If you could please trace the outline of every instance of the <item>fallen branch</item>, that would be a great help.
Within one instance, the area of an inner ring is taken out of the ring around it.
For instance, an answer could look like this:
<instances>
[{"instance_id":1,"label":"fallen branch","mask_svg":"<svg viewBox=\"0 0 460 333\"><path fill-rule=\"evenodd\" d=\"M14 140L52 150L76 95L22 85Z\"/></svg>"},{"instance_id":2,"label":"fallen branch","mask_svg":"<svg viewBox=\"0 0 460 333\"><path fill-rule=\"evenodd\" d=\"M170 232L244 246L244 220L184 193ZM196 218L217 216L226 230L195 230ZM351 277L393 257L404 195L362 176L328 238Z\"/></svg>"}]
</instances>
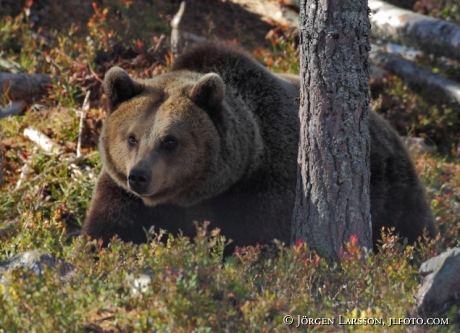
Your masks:
<instances>
[{"instance_id":1,"label":"fallen branch","mask_svg":"<svg viewBox=\"0 0 460 333\"><path fill-rule=\"evenodd\" d=\"M458 107L460 104L460 84L456 82L447 79L434 73L429 69L418 65L410 61L405 59L398 55L385 52L378 49L378 46L372 45L372 50L369 55L371 62L375 65L403 79L404 83L413 91L429 101L434 103L449 104Z\"/></svg>"},{"instance_id":2,"label":"fallen branch","mask_svg":"<svg viewBox=\"0 0 460 333\"><path fill-rule=\"evenodd\" d=\"M368 4L371 11L372 36L376 38L412 47L437 56L443 56L460 61L460 26L456 24L414 13L377 0L369 0Z\"/></svg>"},{"instance_id":3,"label":"fallen branch","mask_svg":"<svg viewBox=\"0 0 460 333\"><path fill-rule=\"evenodd\" d=\"M207 38L203 36L201 36L186 32L183 32L182 35L186 42L196 43L201 42L203 42L207 40Z\"/></svg>"},{"instance_id":4,"label":"fallen branch","mask_svg":"<svg viewBox=\"0 0 460 333\"><path fill-rule=\"evenodd\" d=\"M0 68L1 68L10 72L14 74L18 74L22 72L21 67L18 63L13 61L9 59L5 59L0 57Z\"/></svg>"},{"instance_id":5,"label":"fallen branch","mask_svg":"<svg viewBox=\"0 0 460 333\"><path fill-rule=\"evenodd\" d=\"M411 137L401 136L400 138L405 145L409 152L416 154L420 154L431 153L435 152L436 148L436 147L426 144L424 138L416 137Z\"/></svg>"},{"instance_id":6,"label":"fallen branch","mask_svg":"<svg viewBox=\"0 0 460 333\"><path fill-rule=\"evenodd\" d=\"M22 112L26 109L26 103L22 101L18 102L14 102L4 108L0 108L0 119L10 116L18 114Z\"/></svg>"},{"instance_id":7,"label":"fallen branch","mask_svg":"<svg viewBox=\"0 0 460 333\"><path fill-rule=\"evenodd\" d=\"M46 152L54 152L59 151L60 146L49 138L49 137L39 131L29 127L24 130L24 136L28 138L29 140L33 142L39 147Z\"/></svg>"},{"instance_id":8,"label":"fallen branch","mask_svg":"<svg viewBox=\"0 0 460 333\"><path fill-rule=\"evenodd\" d=\"M0 96L6 95L13 100L18 100L31 101L40 97L45 91L45 87L51 83L50 75L40 74L16 74L0 72Z\"/></svg>"}]
</instances>

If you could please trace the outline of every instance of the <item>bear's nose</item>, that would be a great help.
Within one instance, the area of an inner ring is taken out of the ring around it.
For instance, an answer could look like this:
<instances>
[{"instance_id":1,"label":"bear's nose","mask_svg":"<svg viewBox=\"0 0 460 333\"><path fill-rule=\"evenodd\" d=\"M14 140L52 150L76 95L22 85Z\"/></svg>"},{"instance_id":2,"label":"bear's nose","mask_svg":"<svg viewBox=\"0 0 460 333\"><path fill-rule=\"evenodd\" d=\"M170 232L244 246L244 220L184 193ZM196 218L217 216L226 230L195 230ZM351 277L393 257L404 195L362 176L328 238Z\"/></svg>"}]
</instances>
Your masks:
<instances>
[{"instance_id":1,"label":"bear's nose","mask_svg":"<svg viewBox=\"0 0 460 333\"><path fill-rule=\"evenodd\" d=\"M136 168L135 168L130 171L128 178L128 181L130 189L137 193L141 195L145 193L148 187L150 180L150 178L149 173L142 169Z\"/></svg>"}]
</instances>

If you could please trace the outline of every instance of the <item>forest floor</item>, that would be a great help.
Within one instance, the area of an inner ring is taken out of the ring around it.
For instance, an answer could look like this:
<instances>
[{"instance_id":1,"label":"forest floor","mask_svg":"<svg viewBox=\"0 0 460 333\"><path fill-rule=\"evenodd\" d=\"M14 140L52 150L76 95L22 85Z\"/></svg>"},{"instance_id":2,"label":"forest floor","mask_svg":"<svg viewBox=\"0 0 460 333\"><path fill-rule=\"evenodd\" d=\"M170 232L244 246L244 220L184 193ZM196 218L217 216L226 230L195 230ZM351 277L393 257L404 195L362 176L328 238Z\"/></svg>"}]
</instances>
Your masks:
<instances>
[{"instance_id":1,"label":"forest floor","mask_svg":"<svg viewBox=\"0 0 460 333\"><path fill-rule=\"evenodd\" d=\"M271 29L281 26L293 26L292 22L282 16L289 9L281 6L278 0L229 0L225 1L205 0L189 0L187 4L185 15L181 23L181 30L201 36L213 37L225 40L232 40L236 38L242 43L249 47L260 46L267 46L266 35ZM89 19L93 16L93 4L102 5L104 1L94 1L90 0L57 2L52 0L34 0L30 8L31 21L45 33L50 30L67 30L72 25L84 28ZM19 14L27 1L13 0L3 0L0 4L0 14ZM178 11L180 1L157 1L158 8L163 14L167 21Z\"/></svg>"}]
</instances>

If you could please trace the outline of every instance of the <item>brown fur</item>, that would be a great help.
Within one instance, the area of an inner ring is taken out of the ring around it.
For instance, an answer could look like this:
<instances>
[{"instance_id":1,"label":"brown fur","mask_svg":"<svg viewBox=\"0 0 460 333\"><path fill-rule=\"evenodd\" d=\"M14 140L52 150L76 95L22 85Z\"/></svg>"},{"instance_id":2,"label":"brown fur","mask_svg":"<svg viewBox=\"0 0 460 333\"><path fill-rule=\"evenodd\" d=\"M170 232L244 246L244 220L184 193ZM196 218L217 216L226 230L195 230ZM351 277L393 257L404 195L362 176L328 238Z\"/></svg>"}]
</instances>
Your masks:
<instances>
[{"instance_id":1,"label":"brown fur","mask_svg":"<svg viewBox=\"0 0 460 333\"><path fill-rule=\"evenodd\" d=\"M236 245L250 245L268 243L276 238L288 244L290 239L291 218L295 196L299 129L298 106L293 100L299 96L299 82L297 77L290 75L275 76L235 46L214 42L207 42L188 51L175 62L171 72L148 80L134 81L121 69L115 67L106 74L104 89L108 97L110 114L104 126L100 142L100 149L103 166L95 191L84 232L107 243L115 234L125 241L142 242L146 240L145 230L152 226L175 233L181 230L187 235L193 236L195 229L193 221L211 221L211 227L218 227L226 237L234 240L229 251ZM436 233L431 213L413 166L397 135L384 120L372 113L370 120L371 143L371 212L373 223L374 245L379 237L381 227L395 227L396 231L413 243L426 226L431 236Z\"/></svg>"}]
</instances>

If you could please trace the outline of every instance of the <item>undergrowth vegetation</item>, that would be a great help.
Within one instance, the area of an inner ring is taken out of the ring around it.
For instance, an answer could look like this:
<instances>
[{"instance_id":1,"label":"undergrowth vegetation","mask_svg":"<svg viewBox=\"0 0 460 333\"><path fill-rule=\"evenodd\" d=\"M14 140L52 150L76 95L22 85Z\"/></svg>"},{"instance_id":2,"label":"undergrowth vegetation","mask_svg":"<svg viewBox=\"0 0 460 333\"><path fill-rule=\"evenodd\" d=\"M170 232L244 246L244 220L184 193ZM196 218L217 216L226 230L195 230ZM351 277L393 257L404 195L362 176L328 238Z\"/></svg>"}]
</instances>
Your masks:
<instances>
[{"instance_id":1,"label":"undergrowth vegetation","mask_svg":"<svg viewBox=\"0 0 460 333\"><path fill-rule=\"evenodd\" d=\"M460 245L460 163L457 152L459 120L457 113L438 106L428 105L419 97L410 94L398 78L388 78L383 91L375 96L374 108L388 115L401 134L425 136L428 143L435 143L449 153L414 156L416 168L426 185L428 197L439 227L440 238L417 247L402 247L395 236L385 233L379 254L362 253L353 237L345 246L339 264L331 265L301 242L291 247L276 243L257 247L239 248L233 256L223 259L222 254L227 241L215 230L208 230L207 224L197 224L197 237L193 240L154 229L151 242L141 245L126 244L115 239L108 248L100 249L98 243L79 234L100 167L97 140L105 114L100 86L105 70L117 64L139 79L165 72L172 61L172 54L162 35L171 33L167 22L178 7L168 1L103 0L95 2L84 1L79 5L69 3L66 8L86 18L80 22L62 22L62 30L56 27L53 17L38 25L29 7L15 18L0 17L0 56L15 62L23 73L47 73L54 76L45 98L29 108L25 114L1 120L4 181L0 194L0 262L26 250L39 249L75 266L73 273L63 278L55 271L46 269L39 275L20 269L7 272L0 285L0 332L305 332L405 332L411 328L417 331L459 332L457 307L442 316L450 321L448 325L410 327L406 325L389 326L391 318L411 317L420 278L417 271L422 262L448 248ZM275 28L268 37L272 46L255 48L253 55L273 71L295 73L299 71L297 39L291 31ZM58 147L53 152L45 152L22 135L27 128L38 130L52 139ZM129 281L147 268L151 271L151 283L143 293L137 292ZM82 99L89 90L91 103L81 134L79 126ZM336 325L303 324L302 317L334 319ZM346 324L350 318L372 319L377 325ZM76 155L78 136L81 135L81 157ZM10 101L7 93L2 98L2 105ZM287 316L292 316L293 324L287 325ZM60 4L50 4L52 13Z\"/></svg>"}]
</instances>

